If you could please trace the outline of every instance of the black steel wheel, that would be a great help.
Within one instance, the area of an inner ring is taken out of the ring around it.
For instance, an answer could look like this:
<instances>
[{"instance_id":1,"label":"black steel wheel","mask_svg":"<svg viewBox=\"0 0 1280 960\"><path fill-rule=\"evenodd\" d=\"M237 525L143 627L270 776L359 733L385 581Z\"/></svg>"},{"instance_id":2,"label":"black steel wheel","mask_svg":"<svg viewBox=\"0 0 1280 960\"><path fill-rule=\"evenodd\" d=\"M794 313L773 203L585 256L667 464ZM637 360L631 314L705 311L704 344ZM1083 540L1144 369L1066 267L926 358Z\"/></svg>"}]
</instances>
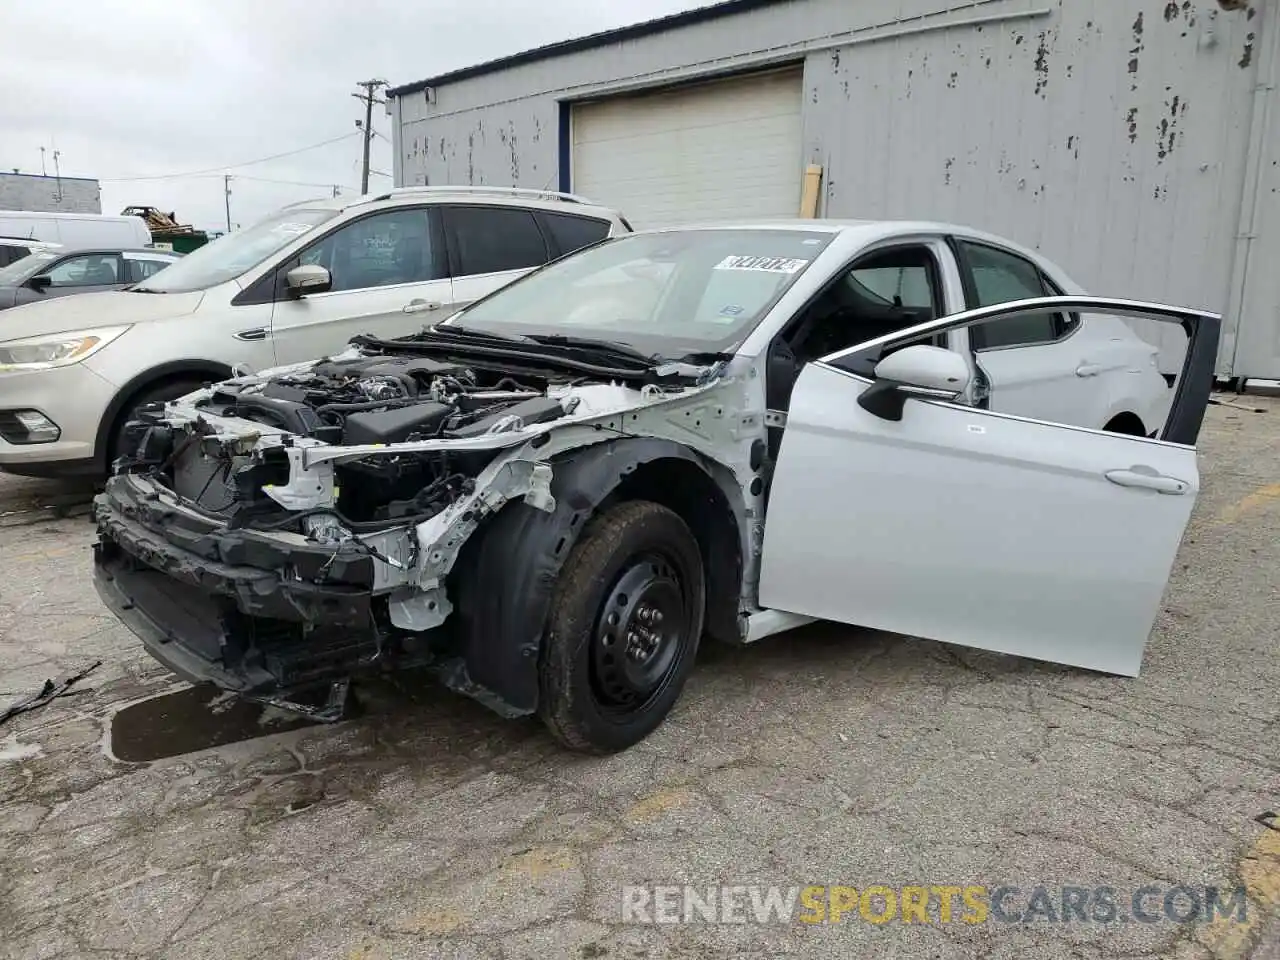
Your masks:
<instances>
[{"instance_id":1,"label":"black steel wheel","mask_svg":"<svg viewBox=\"0 0 1280 960\"><path fill-rule=\"evenodd\" d=\"M622 503L591 521L561 572L551 612L540 671L541 691L540 714L552 733L569 748L591 752L612 752L631 746L655 730L675 704L693 663L703 625L705 594L702 560L697 541L679 516L661 505L642 501Z\"/></svg>"}]
</instances>

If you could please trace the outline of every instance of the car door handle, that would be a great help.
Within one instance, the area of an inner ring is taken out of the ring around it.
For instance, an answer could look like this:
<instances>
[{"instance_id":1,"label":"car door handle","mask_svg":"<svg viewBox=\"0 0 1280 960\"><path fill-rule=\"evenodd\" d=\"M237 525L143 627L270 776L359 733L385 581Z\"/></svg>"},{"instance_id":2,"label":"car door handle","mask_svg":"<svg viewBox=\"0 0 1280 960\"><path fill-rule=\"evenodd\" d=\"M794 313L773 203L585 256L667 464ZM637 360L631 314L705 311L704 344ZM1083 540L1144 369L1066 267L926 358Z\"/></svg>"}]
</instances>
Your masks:
<instances>
[{"instance_id":1,"label":"car door handle","mask_svg":"<svg viewBox=\"0 0 1280 960\"><path fill-rule=\"evenodd\" d=\"M244 341L260 341L265 340L267 336L267 332L266 328L254 328L241 331L234 334L235 338Z\"/></svg>"},{"instance_id":2,"label":"car door handle","mask_svg":"<svg viewBox=\"0 0 1280 960\"><path fill-rule=\"evenodd\" d=\"M1150 468L1142 467L1135 467L1128 469L1109 470L1104 474L1107 480L1120 486L1153 490L1166 495L1184 495L1190 490L1190 484L1177 478L1160 474Z\"/></svg>"},{"instance_id":3,"label":"car door handle","mask_svg":"<svg viewBox=\"0 0 1280 960\"><path fill-rule=\"evenodd\" d=\"M1086 362L1082 362L1076 369L1075 373L1079 377L1091 377L1102 373L1104 368L1100 365Z\"/></svg>"},{"instance_id":4,"label":"car door handle","mask_svg":"<svg viewBox=\"0 0 1280 960\"><path fill-rule=\"evenodd\" d=\"M434 311L440 309L442 305L440 302L428 301L420 299L416 299L411 301L402 308L402 311L409 314L421 312Z\"/></svg>"}]
</instances>

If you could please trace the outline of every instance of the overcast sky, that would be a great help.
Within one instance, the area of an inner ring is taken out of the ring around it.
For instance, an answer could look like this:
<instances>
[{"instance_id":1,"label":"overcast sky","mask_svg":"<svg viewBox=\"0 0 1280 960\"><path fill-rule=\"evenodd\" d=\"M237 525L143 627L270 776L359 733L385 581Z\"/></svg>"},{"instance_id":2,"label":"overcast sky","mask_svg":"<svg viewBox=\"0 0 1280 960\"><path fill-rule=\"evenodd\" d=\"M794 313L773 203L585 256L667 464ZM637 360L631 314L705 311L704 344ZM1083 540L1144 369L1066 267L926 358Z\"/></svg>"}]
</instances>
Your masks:
<instances>
[{"instance_id":1,"label":"overcast sky","mask_svg":"<svg viewBox=\"0 0 1280 960\"><path fill-rule=\"evenodd\" d=\"M352 97L355 81L376 78L398 85L532 47L708 4L709 0L559 0L539 5L513 0L123 0L0 0L0 169L40 174L42 145L47 173L54 174L53 151L58 150L60 173L100 179L103 213L117 213L128 204L155 205L203 228L224 228L223 170L231 174L231 222L245 224L282 205L342 188L347 194L359 192L361 143L355 122L363 107ZM389 140L374 138L372 168L390 175L392 162ZM231 166L341 137L340 142L267 163ZM373 128L389 139L390 118L376 106ZM127 179L213 170L202 175L163 179ZM393 185L390 177L373 175L370 188Z\"/></svg>"}]
</instances>

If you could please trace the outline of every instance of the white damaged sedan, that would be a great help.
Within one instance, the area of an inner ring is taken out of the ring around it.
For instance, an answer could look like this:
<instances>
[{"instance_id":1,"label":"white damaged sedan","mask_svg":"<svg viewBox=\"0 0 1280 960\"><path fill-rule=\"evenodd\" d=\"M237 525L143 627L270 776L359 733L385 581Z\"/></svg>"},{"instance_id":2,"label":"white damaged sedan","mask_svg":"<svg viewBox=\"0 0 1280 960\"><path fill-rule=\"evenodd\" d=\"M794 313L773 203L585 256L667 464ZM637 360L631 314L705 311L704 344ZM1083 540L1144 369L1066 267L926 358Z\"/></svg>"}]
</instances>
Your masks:
<instances>
[{"instance_id":1,"label":"white damaged sedan","mask_svg":"<svg viewBox=\"0 0 1280 960\"><path fill-rule=\"evenodd\" d=\"M1198 310L1087 296L1038 255L990 235L943 224L797 222L661 230L609 239L530 274L420 334L396 341L359 337L342 356L238 377L143 411L94 511L96 583L102 598L156 658L183 676L332 720L341 715L350 679L364 671L429 667L447 685L510 717L537 713L564 745L593 752L624 749L657 728L678 698L702 637L747 644L817 617L1118 674L1135 675L1199 486L1194 446L1211 387L1220 319ZM1173 342L1177 372L1161 372Z\"/></svg>"}]
</instances>

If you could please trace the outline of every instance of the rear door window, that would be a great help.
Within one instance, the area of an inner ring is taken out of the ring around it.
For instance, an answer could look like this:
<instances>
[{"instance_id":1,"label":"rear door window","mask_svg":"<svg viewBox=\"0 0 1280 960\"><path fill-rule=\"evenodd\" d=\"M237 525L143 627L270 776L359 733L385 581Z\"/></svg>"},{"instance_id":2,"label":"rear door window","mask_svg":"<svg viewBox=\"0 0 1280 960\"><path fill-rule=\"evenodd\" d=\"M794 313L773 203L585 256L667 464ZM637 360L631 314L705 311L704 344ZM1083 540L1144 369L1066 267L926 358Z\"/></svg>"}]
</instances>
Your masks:
<instances>
[{"instance_id":1,"label":"rear door window","mask_svg":"<svg viewBox=\"0 0 1280 960\"><path fill-rule=\"evenodd\" d=\"M503 272L540 266L550 259L548 246L531 211L512 207L452 206L445 208L445 224L451 243L451 262L454 277Z\"/></svg>"},{"instance_id":2,"label":"rear door window","mask_svg":"<svg viewBox=\"0 0 1280 960\"><path fill-rule=\"evenodd\" d=\"M968 276L971 302L969 307L985 307L1013 301L1055 295L1060 293L1048 283L1036 265L1021 256L984 244L960 241L961 263ZM1057 314L1038 313L1021 315L969 327L974 350L981 350L1049 343L1061 337L1074 328L1076 319Z\"/></svg>"},{"instance_id":3,"label":"rear door window","mask_svg":"<svg viewBox=\"0 0 1280 960\"><path fill-rule=\"evenodd\" d=\"M540 215L561 255L565 255L605 239L608 235L611 227L610 223L596 218L543 212Z\"/></svg>"}]
</instances>

